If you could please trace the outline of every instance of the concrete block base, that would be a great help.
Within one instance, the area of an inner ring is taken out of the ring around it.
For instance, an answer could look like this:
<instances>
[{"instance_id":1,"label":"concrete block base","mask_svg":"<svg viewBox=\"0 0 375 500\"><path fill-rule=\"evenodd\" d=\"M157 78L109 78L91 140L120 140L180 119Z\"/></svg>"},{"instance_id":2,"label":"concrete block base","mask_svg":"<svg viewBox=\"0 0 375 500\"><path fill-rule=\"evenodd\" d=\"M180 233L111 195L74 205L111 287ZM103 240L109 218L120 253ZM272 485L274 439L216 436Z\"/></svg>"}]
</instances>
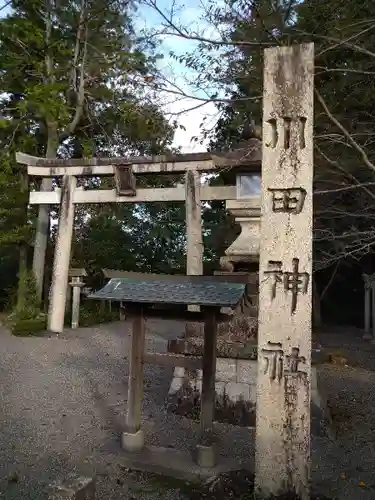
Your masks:
<instances>
[{"instance_id":1,"label":"concrete block base","mask_svg":"<svg viewBox=\"0 0 375 500\"><path fill-rule=\"evenodd\" d=\"M216 465L215 452L212 446L207 446L198 444L196 447L195 454L195 460L197 464L198 465L203 468L212 468Z\"/></svg>"},{"instance_id":2,"label":"concrete block base","mask_svg":"<svg viewBox=\"0 0 375 500\"><path fill-rule=\"evenodd\" d=\"M205 481L226 472L243 469L253 471L253 463L240 463L234 460L221 457L214 467L201 467L195 462L191 453L171 448L149 446L145 446L140 452L132 453L124 452L118 457L120 464L127 468L176 478L184 481L193 482Z\"/></svg>"},{"instance_id":3,"label":"concrete block base","mask_svg":"<svg viewBox=\"0 0 375 500\"><path fill-rule=\"evenodd\" d=\"M248 360L225 358L217 358L217 364L215 388L216 404L215 403L216 413L215 420L242 426L251 427L255 424L256 398L257 366L257 360ZM169 408L172 412L182 415L199 414L200 408L200 398L202 387L202 370L189 371L181 367L175 367L174 375L169 390ZM332 437L331 428L331 417L323 387L318 382L316 367L312 366L311 376L312 430L314 435Z\"/></svg>"},{"instance_id":4,"label":"concrete block base","mask_svg":"<svg viewBox=\"0 0 375 500\"><path fill-rule=\"evenodd\" d=\"M256 376L257 364L250 360L245 360L217 357L215 383L215 421L250 427L255 426L255 415L254 411L256 396ZM200 414L200 397L202 389L202 369L192 371L179 367L175 367L173 379L170 386L168 400L168 410L181 415Z\"/></svg>"},{"instance_id":5,"label":"concrete block base","mask_svg":"<svg viewBox=\"0 0 375 500\"><path fill-rule=\"evenodd\" d=\"M50 485L50 489L48 497L48 500L95 500L95 483L94 479L73 474L63 479L56 482Z\"/></svg>"},{"instance_id":6,"label":"concrete block base","mask_svg":"<svg viewBox=\"0 0 375 500\"><path fill-rule=\"evenodd\" d=\"M138 430L136 433L132 433L124 432L122 434L121 440L122 448L127 451L132 453L134 452L138 452L142 450L144 446L144 434L142 430Z\"/></svg>"}]
</instances>

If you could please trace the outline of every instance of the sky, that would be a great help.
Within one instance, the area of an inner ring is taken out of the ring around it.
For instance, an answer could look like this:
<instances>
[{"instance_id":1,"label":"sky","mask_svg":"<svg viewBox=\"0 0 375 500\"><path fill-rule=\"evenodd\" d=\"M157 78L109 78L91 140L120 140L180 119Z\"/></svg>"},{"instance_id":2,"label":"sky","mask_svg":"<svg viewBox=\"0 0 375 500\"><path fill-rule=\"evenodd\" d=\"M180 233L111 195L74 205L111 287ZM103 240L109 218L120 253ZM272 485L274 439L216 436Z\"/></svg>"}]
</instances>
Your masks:
<instances>
[{"instance_id":1,"label":"sky","mask_svg":"<svg viewBox=\"0 0 375 500\"><path fill-rule=\"evenodd\" d=\"M200 125L205 118L205 126L213 127L218 117L216 106L212 103L203 104L197 109L190 110L203 102L201 101L166 94L163 98L165 104L164 109L169 119L176 119L182 127L176 130L173 146L181 148L181 153L205 151L205 143L196 142L191 139L201 135ZM186 94L204 98L204 93L194 93L186 83L186 78L190 79L194 76L192 71L187 70L185 66L178 63L170 57L170 51L181 55L187 52L191 52L197 46L196 42L173 36L163 36L160 50L165 57L158 64L159 68L165 75L182 89ZM216 30L208 25L201 19L203 14L202 0L185 0L186 5L182 4L183 0L177 0L178 5L175 19L182 25L198 31L205 30L205 36L213 38L217 35ZM157 29L162 27L163 19L154 8L143 6L138 9L136 21L136 29L153 28ZM158 7L166 13L170 11L173 0L157 0ZM8 2L4 0L0 0L0 17L4 16L10 10L6 7L2 9Z\"/></svg>"},{"instance_id":2,"label":"sky","mask_svg":"<svg viewBox=\"0 0 375 500\"><path fill-rule=\"evenodd\" d=\"M200 125L205 118L205 126L211 128L216 122L218 116L216 106L212 103L205 103L194 99L182 98L174 99L169 93L168 100L172 103L165 109L171 113L180 113L176 117L180 123L186 130L180 129L176 130L174 145L181 148L182 152L189 152L205 150L205 143L195 142L191 138L201 135ZM181 55L192 51L197 46L197 42L174 36L168 36L163 39L162 50L164 57L160 65L170 77L186 94L204 98L204 93L194 92L186 82L186 79L192 79L194 75L193 71L189 71L184 65L179 64L169 56L170 51ZM181 1L176 9L177 12L174 19L180 22L180 25L199 32L204 31L204 35L208 38L214 38L218 36L217 30L206 23L202 18L204 11L202 5L202 0L186 0L186 5ZM141 7L139 14L138 24L140 28L151 25L156 28L162 25L163 21L162 17L153 8ZM172 4L171 0L157 0L158 7L165 12L169 12ZM198 109L190 109L198 107Z\"/></svg>"}]
</instances>

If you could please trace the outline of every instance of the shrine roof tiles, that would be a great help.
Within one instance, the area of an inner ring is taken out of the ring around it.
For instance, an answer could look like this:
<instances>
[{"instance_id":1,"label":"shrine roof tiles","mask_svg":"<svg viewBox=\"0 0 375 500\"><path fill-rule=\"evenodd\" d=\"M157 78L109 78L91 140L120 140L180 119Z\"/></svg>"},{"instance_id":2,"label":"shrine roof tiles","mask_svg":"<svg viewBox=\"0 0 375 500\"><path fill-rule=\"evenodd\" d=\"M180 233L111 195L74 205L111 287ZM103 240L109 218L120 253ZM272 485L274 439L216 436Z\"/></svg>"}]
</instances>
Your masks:
<instances>
[{"instance_id":1,"label":"shrine roof tiles","mask_svg":"<svg viewBox=\"0 0 375 500\"><path fill-rule=\"evenodd\" d=\"M89 298L96 299L128 302L131 303L146 304L195 305L217 307L235 307L243 297L245 289L245 284L205 279L205 277L191 276L174 276L169 279L165 276L159 278L153 274L153 276L143 277L132 276L123 278L113 278L100 290L90 295Z\"/></svg>"}]
</instances>

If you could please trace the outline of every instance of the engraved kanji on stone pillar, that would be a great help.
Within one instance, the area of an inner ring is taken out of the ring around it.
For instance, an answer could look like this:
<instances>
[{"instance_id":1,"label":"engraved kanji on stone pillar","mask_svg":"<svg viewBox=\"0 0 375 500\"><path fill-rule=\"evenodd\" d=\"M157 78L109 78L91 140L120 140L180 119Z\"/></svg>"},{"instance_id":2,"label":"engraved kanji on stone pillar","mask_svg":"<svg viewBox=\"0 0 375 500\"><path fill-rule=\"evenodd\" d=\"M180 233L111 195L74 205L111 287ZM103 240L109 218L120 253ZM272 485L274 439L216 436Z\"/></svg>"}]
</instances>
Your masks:
<instances>
[{"instance_id":1,"label":"engraved kanji on stone pillar","mask_svg":"<svg viewBox=\"0 0 375 500\"><path fill-rule=\"evenodd\" d=\"M313 155L313 97L314 51L313 44L265 49L264 63L263 130L262 161L262 195L259 274L259 322L258 343L259 355L257 389L256 461L256 489L262 498L295 492L303 500L309 499L311 345L312 211Z\"/></svg>"}]
</instances>

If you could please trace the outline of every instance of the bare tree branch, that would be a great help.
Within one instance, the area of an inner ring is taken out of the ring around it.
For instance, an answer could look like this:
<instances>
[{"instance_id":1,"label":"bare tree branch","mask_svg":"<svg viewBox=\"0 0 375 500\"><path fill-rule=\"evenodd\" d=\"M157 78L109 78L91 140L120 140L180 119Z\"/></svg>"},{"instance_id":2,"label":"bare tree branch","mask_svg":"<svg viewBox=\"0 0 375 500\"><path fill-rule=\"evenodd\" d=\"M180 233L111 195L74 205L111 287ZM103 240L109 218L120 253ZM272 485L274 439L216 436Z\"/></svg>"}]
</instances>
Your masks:
<instances>
[{"instance_id":1,"label":"bare tree branch","mask_svg":"<svg viewBox=\"0 0 375 500\"><path fill-rule=\"evenodd\" d=\"M331 72L348 73L353 73L365 75L375 75L375 71L370 71L360 70L348 68L328 68L316 65L314 68L319 69L323 70L319 72L315 72L315 76L322 74Z\"/></svg>"},{"instance_id":2,"label":"bare tree branch","mask_svg":"<svg viewBox=\"0 0 375 500\"><path fill-rule=\"evenodd\" d=\"M324 110L328 117L336 127L340 129L348 141L353 147L355 149L359 152L366 166L375 172L375 165L369 160L368 156L361 146L355 141L351 135L346 129L333 115L328 108L323 98L320 94L316 88L315 93L317 98Z\"/></svg>"},{"instance_id":3,"label":"bare tree branch","mask_svg":"<svg viewBox=\"0 0 375 500\"><path fill-rule=\"evenodd\" d=\"M355 185L345 186L339 188L324 190L318 190L314 191L314 195L319 195L336 193L348 191L358 189L363 189L366 187L371 186L375 186L375 182L370 182L366 183L359 183ZM369 193L375 200L375 195L368 191L368 195Z\"/></svg>"},{"instance_id":4,"label":"bare tree branch","mask_svg":"<svg viewBox=\"0 0 375 500\"><path fill-rule=\"evenodd\" d=\"M348 42L356 38L358 38L369 31L375 28L375 20L370 20L372 21L365 21L366 23L369 22L372 24L367 28L358 33L356 33L352 35L343 41L339 40L333 45L319 52L315 57L319 57L325 53L330 50L334 50L342 45L348 46ZM361 52L363 48L354 45L351 47L359 48ZM333 40L330 36L331 40L329 41L333 41Z\"/></svg>"},{"instance_id":5,"label":"bare tree branch","mask_svg":"<svg viewBox=\"0 0 375 500\"><path fill-rule=\"evenodd\" d=\"M204 37L197 34L185 32L174 22L172 16L168 17L158 5L155 0L145 0L145 4L153 8L161 17L164 20L168 27L174 31L163 31L162 34L164 35L173 36L186 39L187 40L198 41L204 43L210 44L216 46L221 46L225 45L232 46L245 46L264 47L280 45L277 41L273 43L272 42L252 41L240 40L242 41L222 40L217 40Z\"/></svg>"}]
</instances>

